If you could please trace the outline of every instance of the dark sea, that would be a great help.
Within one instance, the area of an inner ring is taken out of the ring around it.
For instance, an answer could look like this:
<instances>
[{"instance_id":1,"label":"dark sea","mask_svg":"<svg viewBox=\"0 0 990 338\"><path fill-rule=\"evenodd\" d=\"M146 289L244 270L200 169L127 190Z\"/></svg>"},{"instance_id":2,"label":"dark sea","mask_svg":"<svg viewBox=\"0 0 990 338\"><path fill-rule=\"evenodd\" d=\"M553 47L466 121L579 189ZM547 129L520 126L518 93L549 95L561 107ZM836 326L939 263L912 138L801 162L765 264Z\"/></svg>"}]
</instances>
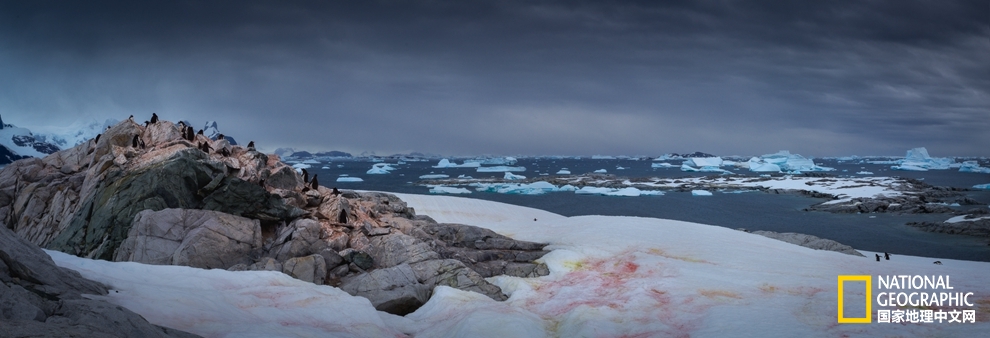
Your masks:
<instances>
[{"instance_id":1,"label":"dark sea","mask_svg":"<svg viewBox=\"0 0 990 338\"><path fill-rule=\"evenodd\" d=\"M904 224L913 221L944 221L953 215L839 214L803 211L806 207L826 200L794 195L772 195L761 192L729 193L714 192L713 196L693 196L689 193L669 192L661 196L619 197L587 195L578 195L571 192L558 192L539 195L517 195L475 191L470 194L460 194L456 196L495 201L545 210L566 216L591 215L633 216L672 219L721 226L734 229L762 230L803 233L834 240L858 249L909 255L990 262L990 239L924 232ZM322 185L344 189L369 190L416 194L429 194L429 188L421 184L419 176L429 174L445 174L453 178L463 174L476 178L502 178L503 172L491 173L477 172L475 168L432 168L438 161L397 163L396 159L385 161L397 169L388 174L366 174L375 163L369 160L341 159L324 159L307 170L318 175ZM611 175L630 178L643 177L673 178L710 175L706 173L683 173L679 168L659 169L650 168L653 161L629 159L520 158L513 166L525 166L527 171L515 173L532 178L547 174L552 175L564 167L576 176L604 168ZM962 173L955 169L920 172L890 170L890 164L871 164L858 160L815 159L816 164L837 169L828 174L841 177L894 176L920 179L932 185L970 188L974 185L990 183L990 174ZM981 202L982 206L963 206L956 209L967 210L977 207L985 208L990 201L990 190L968 192L967 196ZM334 182L341 175L361 178L364 182ZM741 175L754 176L759 175L744 169L730 170ZM862 171L870 171L873 175L858 175ZM680 166L680 160L665 161ZM984 158L980 165L990 166Z\"/></svg>"}]
</instances>

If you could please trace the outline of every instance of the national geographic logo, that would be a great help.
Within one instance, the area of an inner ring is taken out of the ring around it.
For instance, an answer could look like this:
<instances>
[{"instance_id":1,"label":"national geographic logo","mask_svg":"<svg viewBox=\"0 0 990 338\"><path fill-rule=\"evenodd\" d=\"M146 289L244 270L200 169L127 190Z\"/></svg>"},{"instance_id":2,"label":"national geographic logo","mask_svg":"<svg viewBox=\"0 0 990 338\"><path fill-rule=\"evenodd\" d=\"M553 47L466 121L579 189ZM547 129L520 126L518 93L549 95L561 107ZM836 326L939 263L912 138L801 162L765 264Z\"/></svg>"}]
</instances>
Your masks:
<instances>
[{"instance_id":1,"label":"national geographic logo","mask_svg":"<svg viewBox=\"0 0 990 338\"><path fill-rule=\"evenodd\" d=\"M876 275L878 292L876 298L873 297L873 279L871 275L839 275L837 279L837 323L869 324L873 322L873 303L885 308L876 310L877 323L975 323L975 312L974 305L970 300L974 293L956 291L952 285L949 275ZM845 287L848 282L865 284L865 311L863 317L846 317L846 305L859 305L845 302L846 295Z\"/></svg>"}]
</instances>

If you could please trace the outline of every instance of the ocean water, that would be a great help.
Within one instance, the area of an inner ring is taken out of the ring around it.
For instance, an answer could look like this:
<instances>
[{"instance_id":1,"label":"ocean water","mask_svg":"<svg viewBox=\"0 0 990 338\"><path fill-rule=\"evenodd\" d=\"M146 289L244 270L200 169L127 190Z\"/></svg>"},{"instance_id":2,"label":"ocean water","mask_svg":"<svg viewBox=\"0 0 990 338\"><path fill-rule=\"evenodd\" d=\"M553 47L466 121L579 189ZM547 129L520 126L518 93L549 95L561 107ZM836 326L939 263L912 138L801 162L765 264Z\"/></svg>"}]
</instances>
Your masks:
<instances>
[{"instance_id":1,"label":"ocean water","mask_svg":"<svg viewBox=\"0 0 990 338\"><path fill-rule=\"evenodd\" d=\"M734 193L715 192L713 196L700 197L685 193L669 192L662 196L618 197L579 195L570 192L550 193L535 196L476 192L457 196L489 200L541 209L567 216L590 215L612 215L665 218L733 228L805 233L838 241L858 249L919 256L982 261L990 261L990 239L954 235L927 233L905 225L912 221L943 221L952 215L831 214L833 213L802 211L806 207L826 200L794 195L773 195L760 192ZM432 168L436 161L425 162L389 163L398 169L388 174L365 174L375 163L362 160L335 160L311 166L308 171L319 175L322 186L346 189L371 190L429 195L429 188L420 184L419 176L429 174L445 174L453 178L461 174L477 178L494 177L501 178L504 174L476 172L476 168ZM578 159L522 158L514 166L525 166L527 171L515 173L532 178L544 173L552 175L564 167L576 175L606 169L609 174L625 177L661 177L670 178L704 176L709 173L689 173L674 169L653 169L649 160L607 159ZM957 169L914 172L891 170L890 166L831 160L815 160L819 164L837 169L829 174L840 176L861 177L855 172L870 171L876 176L896 176L922 179L929 184L967 188L977 184L990 183L990 174L960 173ZM990 191L972 191L967 196L984 203L990 202ZM341 175L363 178L364 182L334 182ZM759 175L745 170L731 170L742 175L754 176ZM967 206L958 209L965 210L979 206ZM678 166L680 161L667 161ZM985 160L980 165L988 166Z\"/></svg>"}]
</instances>

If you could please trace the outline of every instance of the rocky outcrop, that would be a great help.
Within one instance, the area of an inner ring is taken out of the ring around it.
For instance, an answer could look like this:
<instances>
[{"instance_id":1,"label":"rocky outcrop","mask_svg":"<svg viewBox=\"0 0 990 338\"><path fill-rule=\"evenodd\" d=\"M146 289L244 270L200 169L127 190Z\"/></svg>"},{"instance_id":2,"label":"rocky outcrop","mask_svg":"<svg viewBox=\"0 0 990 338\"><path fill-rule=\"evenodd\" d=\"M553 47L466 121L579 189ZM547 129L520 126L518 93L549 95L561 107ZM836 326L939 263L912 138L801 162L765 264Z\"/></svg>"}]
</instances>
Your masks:
<instances>
[{"instance_id":1,"label":"rocky outcrop","mask_svg":"<svg viewBox=\"0 0 990 338\"><path fill-rule=\"evenodd\" d=\"M811 235L796 233L780 233L769 231L753 231L752 233L766 237L809 248L817 250L823 250L834 251L851 255L866 257L850 246L831 240L821 238Z\"/></svg>"},{"instance_id":2,"label":"rocky outcrop","mask_svg":"<svg viewBox=\"0 0 990 338\"><path fill-rule=\"evenodd\" d=\"M150 324L141 316L124 308L106 302L82 298L83 294L102 295L108 293L105 285L83 278L77 272L56 266L52 259L38 247L18 237L5 226L0 225L0 333L4 337L196 337L191 334Z\"/></svg>"},{"instance_id":3,"label":"rocky outcrop","mask_svg":"<svg viewBox=\"0 0 990 338\"><path fill-rule=\"evenodd\" d=\"M203 268L215 268L226 269L237 264L253 264L252 256L259 257L262 247L262 238L260 221L210 210L178 209L165 209L160 211L144 210L137 214L126 238L114 256L114 261L130 261L150 264L167 265L179 265Z\"/></svg>"},{"instance_id":4,"label":"rocky outcrop","mask_svg":"<svg viewBox=\"0 0 990 338\"><path fill-rule=\"evenodd\" d=\"M990 217L986 213L986 209L979 209L979 212L971 212L960 220L953 222L910 222L906 225L918 228L924 231L930 232L952 234L963 235L986 238L990 238Z\"/></svg>"},{"instance_id":5,"label":"rocky outcrop","mask_svg":"<svg viewBox=\"0 0 990 338\"><path fill-rule=\"evenodd\" d=\"M274 155L267 155L226 142L197 136L191 142L168 120L141 127L129 120L112 127L98 139L41 159L22 160L0 170L0 203L0 220L6 220L18 235L38 245L80 256L100 259L223 269L280 271L303 281L340 286L353 294L368 297L378 308L395 313L409 312L425 302L438 284L481 293L500 301L507 296L483 278L503 274L529 278L549 274L545 265L533 262L545 254L544 244L516 241L481 228L457 224L439 224L426 216L419 216L394 194L345 192L335 193L323 187L304 186L304 178ZM135 137L145 146L132 144Z\"/></svg>"}]
</instances>

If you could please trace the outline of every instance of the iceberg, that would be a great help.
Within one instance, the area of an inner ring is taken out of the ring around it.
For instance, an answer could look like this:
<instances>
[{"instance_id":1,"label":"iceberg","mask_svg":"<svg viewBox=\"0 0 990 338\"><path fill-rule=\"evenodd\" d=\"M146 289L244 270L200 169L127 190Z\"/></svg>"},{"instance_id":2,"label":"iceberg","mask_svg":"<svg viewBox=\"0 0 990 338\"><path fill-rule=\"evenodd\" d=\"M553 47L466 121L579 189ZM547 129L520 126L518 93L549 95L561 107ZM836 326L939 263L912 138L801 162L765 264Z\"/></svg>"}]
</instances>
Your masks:
<instances>
[{"instance_id":1,"label":"iceberg","mask_svg":"<svg viewBox=\"0 0 990 338\"><path fill-rule=\"evenodd\" d=\"M479 167L475 170L478 172L525 172L527 168L523 167L497 166L491 167Z\"/></svg>"},{"instance_id":2,"label":"iceberg","mask_svg":"<svg viewBox=\"0 0 990 338\"><path fill-rule=\"evenodd\" d=\"M433 194L470 194L471 192L470 190L463 188L456 187L440 186L430 188L429 192Z\"/></svg>"},{"instance_id":3,"label":"iceberg","mask_svg":"<svg viewBox=\"0 0 990 338\"><path fill-rule=\"evenodd\" d=\"M899 165L892 166L891 169L898 170L918 171L937 170L942 170L949 169L952 165L954 160L950 158L932 158L925 147L921 147L908 150L904 159L898 162Z\"/></svg>"},{"instance_id":4,"label":"iceberg","mask_svg":"<svg viewBox=\"0 0 990 338\"><path fill-rule=\"evenodd\" d=\"M973 188L980 189L990 190L990 183L986 183L988 184L982 184L974 185Z\"/></svg>"},{"instance_id":5,"label":"iceberg","mask_svg":"<svg viewBox=\"0 0 990 338\"><path fill-rule=\"evenodd\" d=\"M685 163L681 165L681 171L690 172L713 172L725 174L732 174L732 172L716 167L712 166L708 166L697 168L692 167Z\"/></svg>"},{"instance_id":6,"label":"iceberg","mask_svg":"<svg viewBox=\"0 0 990 338\"><path fill-rule=\"evenodd\" d=\"M780 171L802 172L809 171L834 171L834 168L818 166L814 163L812 159L806 158L798 154L792 154L786 150L782 150L776 153L763 155L759 158L751 158L748 163L751 171L757 172ZM779 170L773 170L773 167L764 165L765 164L772 164L777 166Z\"/></svg>"},{"instance_id":7,"label":"iceberg","mask_svg":"<svg viewBox=\"0 0 990 338\"><path fill-rule=\"evenodd\" d=\"M464 163L459 165L448 160L448 159L444 158L439 161L437 165L433 166L433 168L475 168L480 167L481 163L479 162L469 162L465 161Z\"/></svg>"},{"instance_id":8,"label":"iceberg","mask_svg":"<svg viewBox=\"0 0 990 338\"><path fill-rule=\"evenodd\" d=\"M311 168L311 165L309 164L301 163L297 163L292 166L297 172L301 173L302 168L303 169L307 169Z\"/></svg>"},{"instance_id":9,"label":"iceberg","mask_svg":"<svg viewBox=\"0 0 990 338\"><path fill-rule=\"evenodd\" d=\"M595 170L594 173L603 174L607 173L607 170L605 169L597 169L599 170Z\"/></svg>"},{"instance_id":10,"label":"iceberg","mask_svg":"<svg viewBox=\"0 0 990 338\"><path fill-rule=\"evenodd\" d=\"M358 177L338 177L336 180L336 182L363 182L363 179L362 179Z\"/></svg>"},{"instance_id":11,"label":"iceberg","mask_svg":"<svg viewBox=\"0 0 990 338\"><path fill-rule=\"evenodd\" d=\"M757 157L753 157L746 163L750 171L755 172L780 172L781 170L780 166L776 164L766 162L761 159Z\"/></svg>"},{"instance_id":12,"label":"iceberg","mask_svg":"<svg viewBox=\"0 0 990 338\"><path fill-rule=\"evenodd\" d=\"M619 189L598 187L585 186L575 191L575 194L600 195L607 196L619 196L632 197L654 195L663 195L663 191L648 191L640 190L634 187L628 187Z\"/></svg>"},{"instance_id":13,"label":"iceberg","mask_svg":"<svg viewBox=\"0 0 990 338\"><path fill-rule=\"evenodd\" d=\"M527 184L513 183L495 183L491 184L485 183L475 183L470 186L475 186L477 191L486 192L491 192L505 194L534 195L541 195L547 192L568 191L574 191L572 190L562 190L550 183L542 181Z\"/></svg>"},{"instance_id":14,"label":"iceberg","mask_svg":"<svg viewBox=\"0 0 990 338\"><path fill-rule=\"evenodd\" d=\"M990 168L986 167L981 167L977 161L964 161L959 168L959 172L983 173L990 173Z\"/></svg>"},{"instance_id":15,"label":"iceberg","mask_svg":"<svg viewBox=\"0 0 990 338\"><path fill-rule=\"evenodd\" d=\"M525 176L512 174L511 172L506 171L504 174L503 178L507 180L519 180L526 179L526 177Z\"/></svg>"},{"instance_id":16,"label":"iceberg","mask_svg":"<svg viewBox=\"0 0 990 338\"><path fill-rule=\"evenodd\" d=\"M860 172L856 172L856 174L863 175L872 175L875 173L868 171L858 171Z\"/></svg>"},{"instance_id":17,"label":"iceberg","mask_svg":"<svg viewBox=\"0 0 990 338\"><path fill-rule=\"evenodd\" d=\"M464 160L464 165L468 165L470 163L479 163L475 166L486 165L512 165L516 163L517 159L513 157L508 156L506 157L489 158L475 159Z\"/></svg>"},{"instance_id":18,"label":"iceberg","mask_svg":"<svg viewBox=\"0 0 990 338\"><path fill-rule=\"evenodd\" d=\"M392 167L388 164L384 163L375 163L372 168L365 173L370 174L389 174L391 170L396 170L396 168Z\"/></svg>"},{"instance_id":19,"label":"iceberg","mask_svg":"<svg viewBox=\"0 0 990 338\"><path fill-rule=\"evenodd\" d=\"M693 196L710 196L714 195L709 191L705 190L692 190L692 192L691 192Z\"/></svg>"},{"instance_id":20,"label":"iceberg","mask_svg":"<svg viewBox=\"0 0 990 338\"><path fill-rule=\"evenodd\" d=\"M561 168L560 170L555 173L558 175L569 175L572 173L566 168Z\"/></svg>"},{"instance_id":21,"label":"iceberg","mask_svg":"<svg viewBox=\"0 0 990 338\"><path fill-rule=\"evenodd\" d=\"M684 164L694 167L719 167L723 165L723 159L720 157L692 157L684 161Z\"/></svg>"},{"instance_id":22,"label":"iceberg","mask_svg":"<svg viewBox=\"0 0 990 338\"><path fill-rule=\"evenodd\" d=\"M425 174L427 175L422 175L418 177L421 179L438 179L449 178L449 175L443 174Z\"/></svg>"}]
</instances>

